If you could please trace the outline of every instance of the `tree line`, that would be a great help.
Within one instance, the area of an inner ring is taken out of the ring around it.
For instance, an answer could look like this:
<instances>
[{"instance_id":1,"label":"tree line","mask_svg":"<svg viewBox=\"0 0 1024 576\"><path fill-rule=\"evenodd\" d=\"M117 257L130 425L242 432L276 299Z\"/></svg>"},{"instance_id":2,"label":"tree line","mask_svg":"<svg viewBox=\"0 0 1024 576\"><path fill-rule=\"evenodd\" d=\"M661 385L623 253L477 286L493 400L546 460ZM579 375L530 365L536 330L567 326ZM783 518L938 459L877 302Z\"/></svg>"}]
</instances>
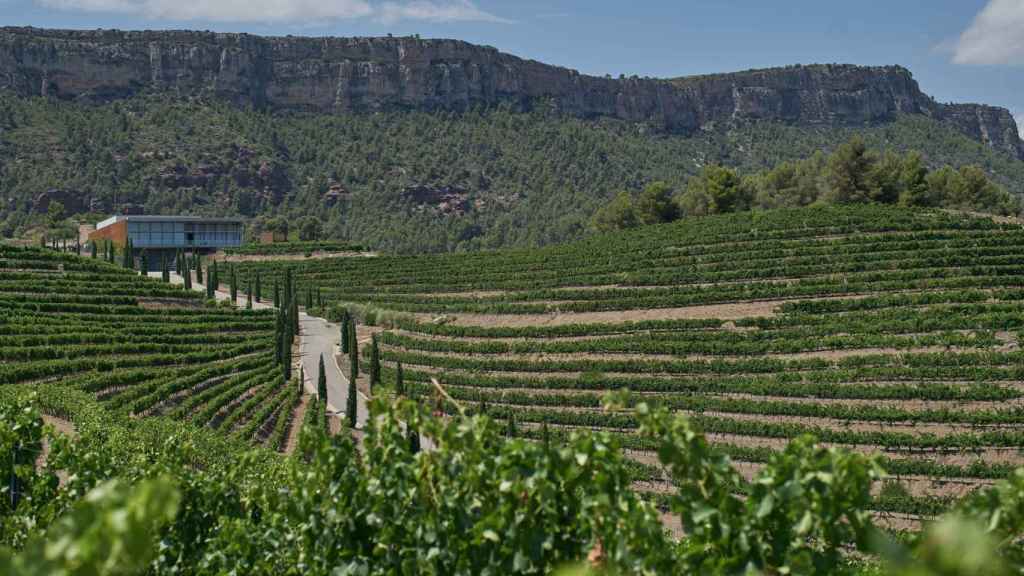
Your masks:
<instances>
[{"instance_id":1,"label":"tree line","mask_svg":"<svg viewBox=\"0 0 1024 576\"><path fill-rule=\"evenodd\" d=\"M783 162L770 169L745 175L732 168L718 164L708 164L679 190L662 181L650 183L637 196L623 190L594 214L590 226L597 231L621 229L656 223L670 222L683 217L735 212L748 210L807 206L813 204L854 204L875 203L905 206L938 207L1003 215L1020 215L1024 209L1021 199L990 179L980 166L969 165L956 169L948 165L930 171L920 152L883 152L869 148L861 137L854 137L829 154L819 151L807 159Z\"/></svg>"}]
</instances>

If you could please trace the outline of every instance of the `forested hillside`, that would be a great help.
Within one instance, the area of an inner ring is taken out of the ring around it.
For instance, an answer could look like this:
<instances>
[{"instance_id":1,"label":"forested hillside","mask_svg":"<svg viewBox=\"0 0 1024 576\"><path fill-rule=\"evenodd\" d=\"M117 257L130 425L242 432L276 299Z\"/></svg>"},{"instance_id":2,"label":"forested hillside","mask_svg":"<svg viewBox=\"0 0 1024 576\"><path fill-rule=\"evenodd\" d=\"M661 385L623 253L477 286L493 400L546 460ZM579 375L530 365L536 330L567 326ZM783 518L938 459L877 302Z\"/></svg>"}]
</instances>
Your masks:
<instances>
[{"instance_id":1,"label":"forested hillside","mask_svg":"<svg viewBox=\"0 0 1024 576\"><path fill-rule=\"evenodd\" d=\"M1011 192L1024 193L1024 163L922 115L903 116L890 123L859 128L752 122L689 136L654 132L640 125L614 119L584 120L542 111L521 112L503 108L465 112L396 112L348 115L274 114L235 107L223 102L174 100L169 96L140 96L101 106L1 95L0 100L0 231L6 237L22 234L32 223L41 222L51 201L61 202L66 216L91 213L95 216L125 209L147 212L299 217L313 215L322 221L323 236L390 251L437 251L548 244L582 236L594 212L620 191L637 192L653 181L663 181L679 192L706 164L720 163L748 173L832 149L859 133L869 147L882 150L919 150L928 166L976 164Z\"/></svg>"}]
</instances>

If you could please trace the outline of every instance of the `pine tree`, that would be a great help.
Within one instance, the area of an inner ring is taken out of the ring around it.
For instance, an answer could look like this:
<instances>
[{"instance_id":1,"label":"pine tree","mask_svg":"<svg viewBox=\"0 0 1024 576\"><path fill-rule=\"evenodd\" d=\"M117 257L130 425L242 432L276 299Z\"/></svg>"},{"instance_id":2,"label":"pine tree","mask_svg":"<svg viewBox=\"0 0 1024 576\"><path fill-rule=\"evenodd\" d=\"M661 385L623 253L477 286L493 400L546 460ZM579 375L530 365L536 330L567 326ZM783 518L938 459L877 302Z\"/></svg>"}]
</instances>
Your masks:
<instances>
[{"instance_id":1,"label":"pine tree","mask_svg":"<svg viewBox=\"0 0 1024 576\"><path fill-rule=\"evenodd\" d=\"M347 394L347 399L346 414L349 427L354 429L357 425L358 419L357 409L358 411L357 394L356 380L354 377L349 379Z\"/></svg>"},{"instance_id":2,"label":"pine tree","mask_svg":"<svg viewBox=\"0 0 1024 576\"><path fill-rule=\"evenodd\" d=\"M369 384L371 391L376 386L380 384L380 363L379 348L376 334L374 334L371 339L370 362L370 380Z\"/></svg>"},{"instance_id":3,"label":"pine tree","mask_svg":"<svg viewBox=\"0 0 1024 576\"><path fill-rule=\"evenodd\" d=\"M257 269L255 272L255 302L260 304L261 300L261 278L260 271Z\"/></svg>"},{"instance_id":4,"label":"pine tree","mask_svg":"<svg viewBox=\"0 0 1024 576\"><path fill-rule=\"evenodd\" d=\"M318 385L317 389L319 398L326 402L327 396L327 381L325 364L322 352L319 359L319 366Z\"/></svg>"},{"instance_id":5,"label":"pine tree","mask_svg":"<svg viewBox=\"0 0 1024 576\"><path fill-rule=\"evenodd\" d=\"M397 396L404 396L405 394L404 374L403 369L401 362L398 362L396 368L395 392Z\"/></svg>"}]
</instances>

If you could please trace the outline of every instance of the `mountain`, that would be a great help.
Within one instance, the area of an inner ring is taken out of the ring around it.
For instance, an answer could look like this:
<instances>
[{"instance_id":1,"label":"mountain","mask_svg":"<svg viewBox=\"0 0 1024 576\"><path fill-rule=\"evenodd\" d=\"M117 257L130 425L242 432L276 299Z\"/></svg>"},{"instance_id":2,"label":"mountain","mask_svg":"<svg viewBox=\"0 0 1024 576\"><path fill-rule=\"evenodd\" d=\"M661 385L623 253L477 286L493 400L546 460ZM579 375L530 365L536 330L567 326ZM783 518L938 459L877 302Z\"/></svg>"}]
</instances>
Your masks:
<instances>
[{"instance_id":1,"label":"mountain","mask_svg":"<svg viewBox=\"0 0 1024 576\"><path fill-rule=\"evenodd\" d=\"M657 179L679 190L708 163L720 163L748 173L835 148L856 134L879 151L921 151L929 167L975 164L1011 192L1024 195L1024 164L1016 125L1006 110L980 105L939 104L923 93L905 68L816 65L662 80L592 77L458 41L409 38L263 38L249 35L191 32L64 31L0 27L0 236L16 236L41 220L51 200L61 202L69 214L133 211L214 215L318 217L327 235L381 250L440 251L550 244L580 237L591 215L620 190L636 191Z\"/></svg>"},{"instance_id":2,"label":"mountain","mask_svg":"<svg viewBox=\"0 0 1024 576\"><path fill-rule=\"evenodd\" d=\"M966 135L1022 159L1024 150L1012 115L1005 109L973 104L939 104L922 92L909 71L897 66L810 65L665 80L633 77L615 79L583 75L574 70L518 58L491 48L454 40L426 40L415 37L353 38L263 37L249 35L186 31L152 32L42 30L34 28L1 28L0 33L0 86L20 94L95 101L123 98L147 89L168 91L181 96L211 94L242 105L321 112L409 109L463 111L475 105L493 106L504 101L525 109L545 102L559 112L586 118L605 116L633 122L643 122L668 131L686 134L737 121L756 119L812 124L845 125L889 121L899 114L923 114L955 127Z\"/></svg>"}]
</instances>

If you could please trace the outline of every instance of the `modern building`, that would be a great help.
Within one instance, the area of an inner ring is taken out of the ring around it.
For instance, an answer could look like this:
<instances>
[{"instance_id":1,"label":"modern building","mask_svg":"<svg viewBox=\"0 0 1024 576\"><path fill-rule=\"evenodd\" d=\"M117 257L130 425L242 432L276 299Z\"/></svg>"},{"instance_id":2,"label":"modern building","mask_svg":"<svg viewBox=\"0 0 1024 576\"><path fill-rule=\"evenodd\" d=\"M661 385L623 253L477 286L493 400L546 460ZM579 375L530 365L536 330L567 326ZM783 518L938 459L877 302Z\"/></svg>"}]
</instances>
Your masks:
<instances>
[{"instance_id":1,"label":"modern building","mask_svg":"<svg viewBox=\"0 0 1024 576\"><path fill-rule=\"evenodd\" d=\"M119 247L125 246L130 239L136 257L145 249L152 269L159 265L161 255L170 256L169 260L173 263L173 254L180 250L191 253L209 253L221 248L242 245L244 236L244 220L236 218L207 218L188 216L116 215L98 223L95 231L89 234L89 240L100 242L108 241Z\"/></svg>"}]
</instances>

